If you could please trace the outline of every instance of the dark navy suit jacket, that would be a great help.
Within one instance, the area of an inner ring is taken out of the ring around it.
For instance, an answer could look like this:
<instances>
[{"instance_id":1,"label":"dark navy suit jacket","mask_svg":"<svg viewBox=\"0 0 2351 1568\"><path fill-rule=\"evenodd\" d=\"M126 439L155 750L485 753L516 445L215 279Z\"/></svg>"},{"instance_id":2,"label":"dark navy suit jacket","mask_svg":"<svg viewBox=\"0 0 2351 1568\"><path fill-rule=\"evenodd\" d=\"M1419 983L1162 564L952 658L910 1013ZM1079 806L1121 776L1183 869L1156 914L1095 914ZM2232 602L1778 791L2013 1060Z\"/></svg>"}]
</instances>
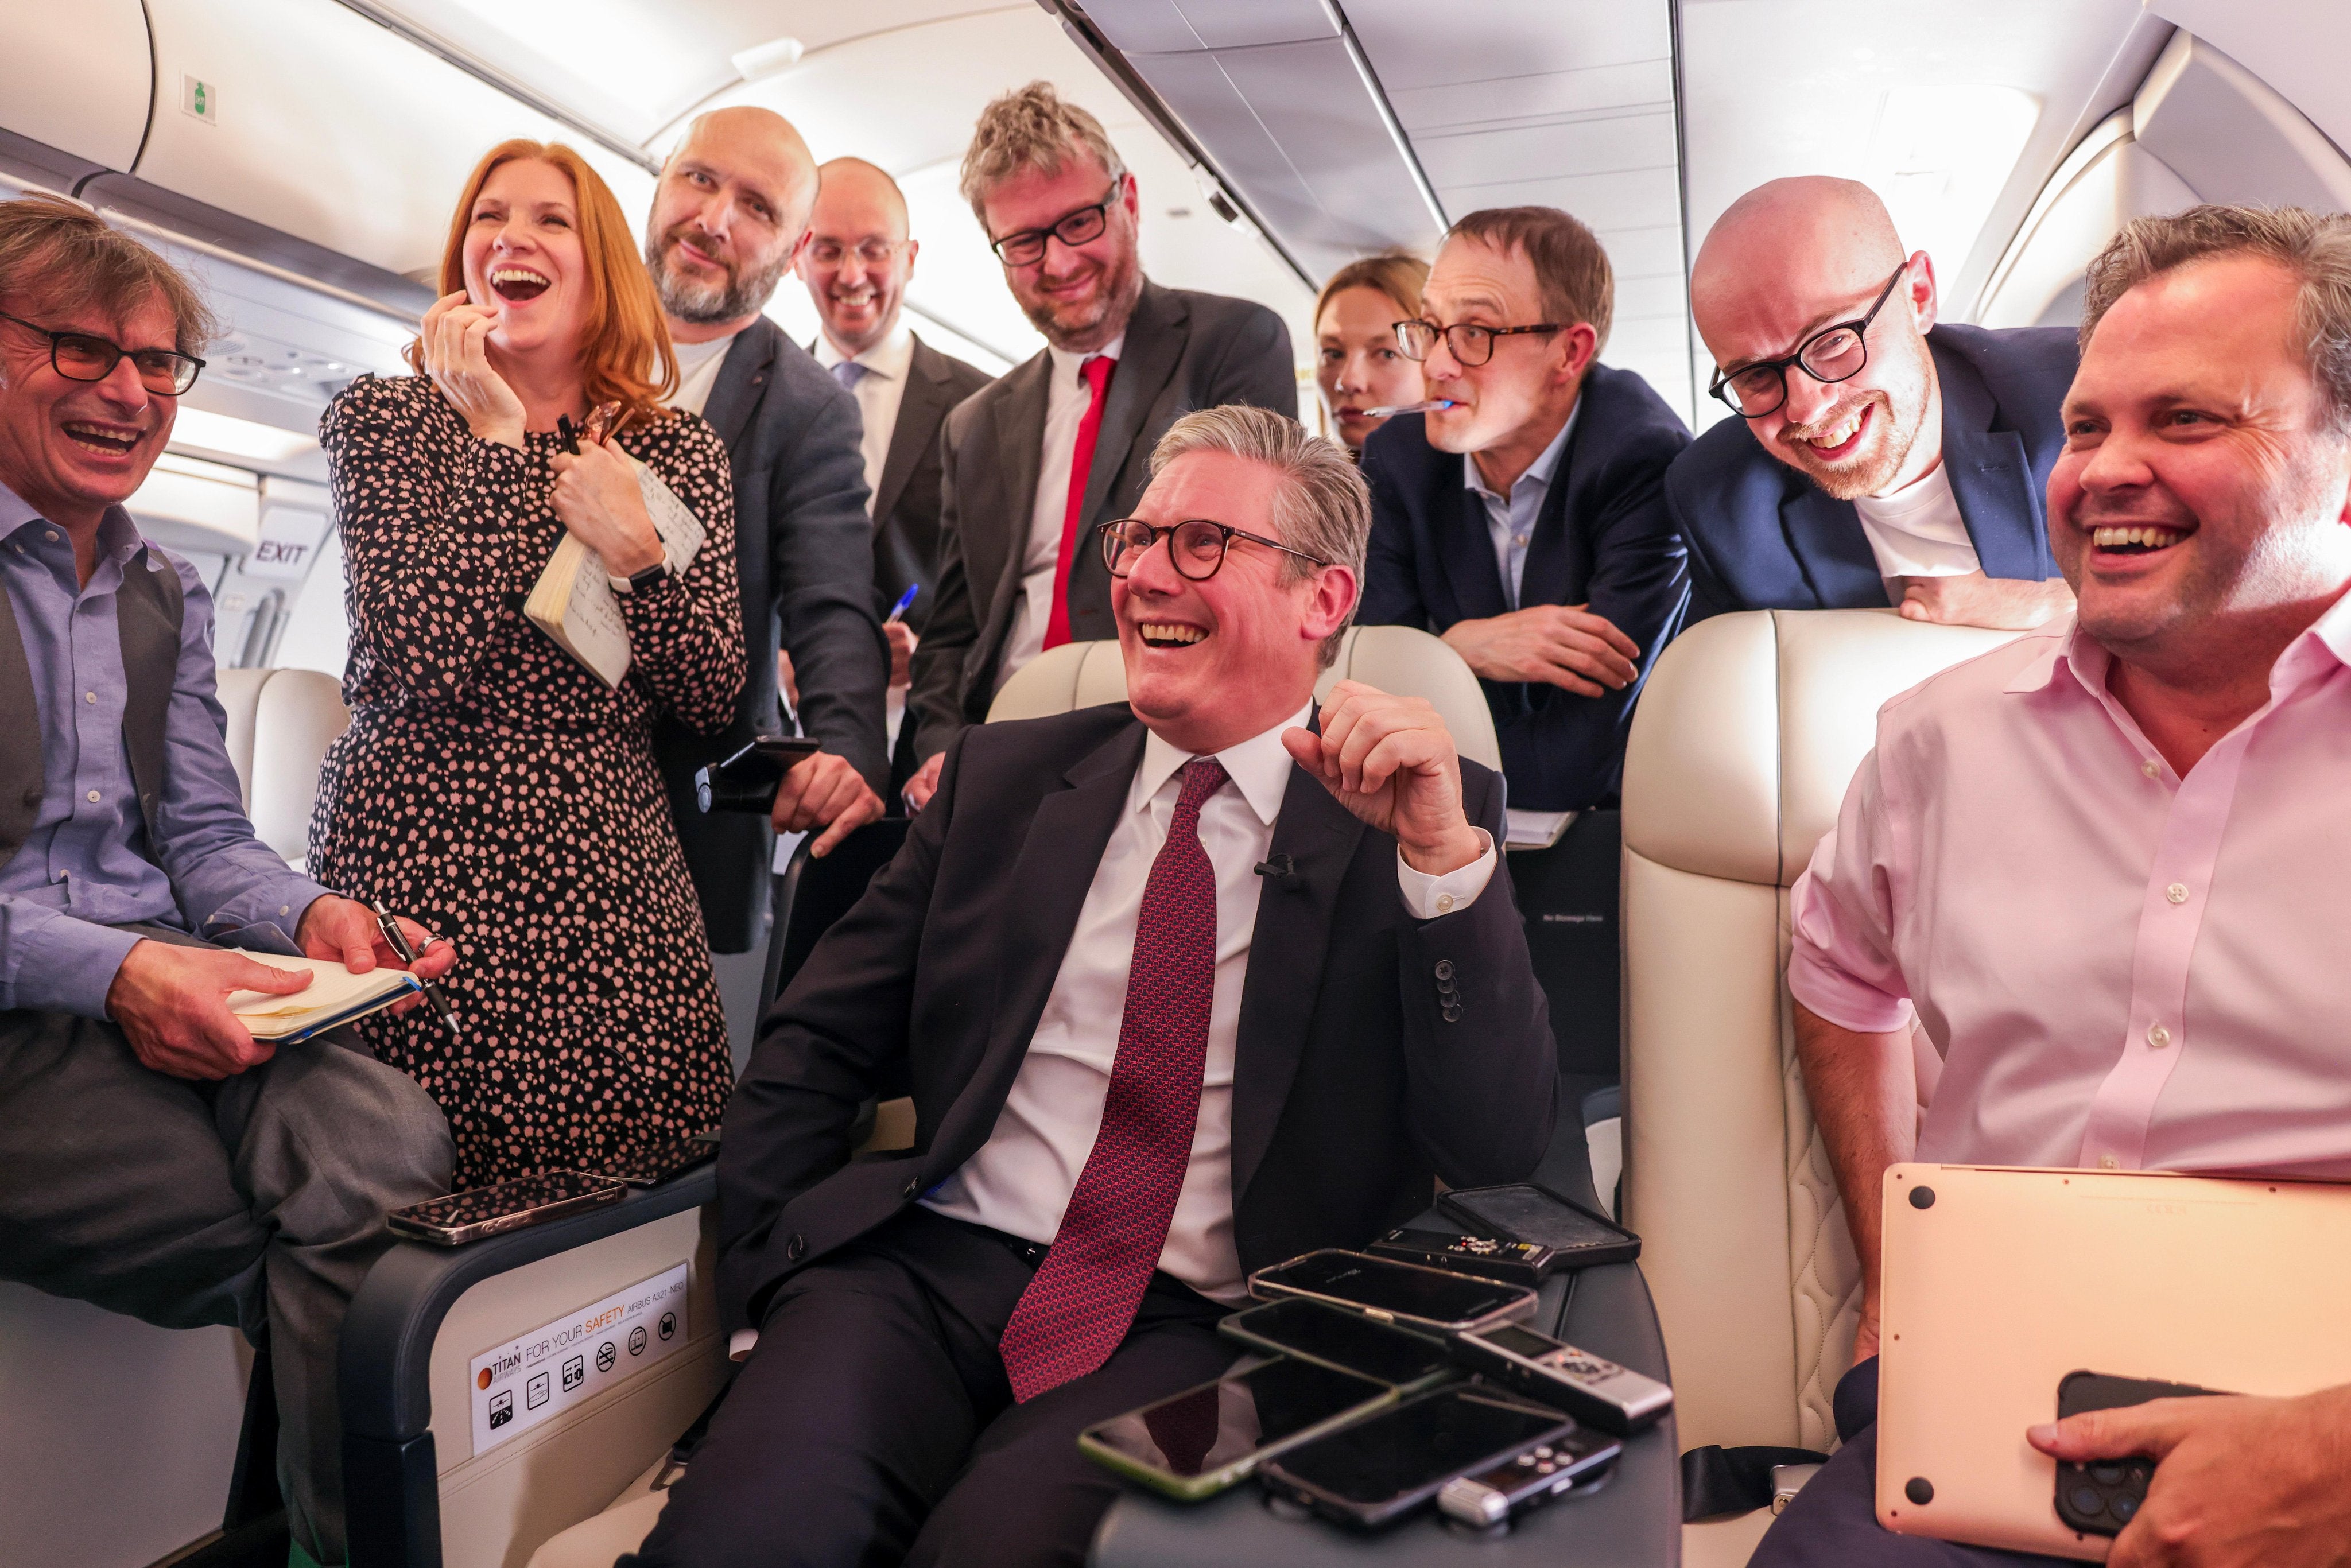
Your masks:
<instances>
[{"instance_id":1,"label":"dark navy suit jacket","mask_svg":"<svg viewBox=\"0 0 2351 1568\"><path fill-rule=\"evenodd\" d=\"M1853 503L1834 499L1761 446L1740 418L1726 419L1692 442L1667 476L1666 496L1674 521L1690 549L1691 620L1735 610L1885 607L1888 602L1878 567ZM2064 440L2060 406L2079 362L2076 335L2069 329L1990 329L1939 324L1928 334L1943 398L1942 454L1950 484L1984 571L1990 577L2040 580L2058 575L2047 542L2043 505L2047 478Z\"/></svg>"},{"instance_id":2,"label":"dark navy suit jacket","mask_svg":"<svg viewBox=\"0 0 2351 1568\"><path fill-rule=\"evenodd\" d=\"M1685 552L1663 504L1663 475L1690 440L1685 424L1637 373L1593 364L1580 393L1581 412L1541 507L1524 564L1520 605L1588 603L1639 646L1638 678L1623 691L1589 698L1547 684L1481 681L1495 722L1511 806L1547 810L1586 810L1615 791L1634 704L1660 648L1678 627L1688 592ZM1424 415L1394 417L1368 439L1362 465L1373 499L1373 524L1363 603L1356 618L1364 623L1418 625L1440 633L1458 622L1502 615L1510 609L1482 501L1465 483L1463 457L1429 445Z\"/></svg>"}]
</instances>

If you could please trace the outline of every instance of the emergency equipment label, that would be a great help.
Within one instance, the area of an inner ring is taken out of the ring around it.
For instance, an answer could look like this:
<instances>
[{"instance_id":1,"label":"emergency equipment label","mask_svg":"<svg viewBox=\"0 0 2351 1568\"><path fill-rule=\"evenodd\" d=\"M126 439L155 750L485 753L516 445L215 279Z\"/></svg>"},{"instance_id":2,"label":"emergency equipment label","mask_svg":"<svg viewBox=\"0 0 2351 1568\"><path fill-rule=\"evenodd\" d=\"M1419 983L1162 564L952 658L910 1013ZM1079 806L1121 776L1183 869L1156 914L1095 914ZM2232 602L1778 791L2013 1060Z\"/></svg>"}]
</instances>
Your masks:
<instances>
[{"instance_id":1,"label":"emergency equipment label","mask_svg":"<svg viewBox=\"0 0 2351 1568\"><path fill-rule=\"evenodd\" d=\"M473 1451L477 1456L647 1368L684 1346L688 1318L689 1264L683 1263L475 1357L470 1367Z\"/></svg>"}]
</instances>

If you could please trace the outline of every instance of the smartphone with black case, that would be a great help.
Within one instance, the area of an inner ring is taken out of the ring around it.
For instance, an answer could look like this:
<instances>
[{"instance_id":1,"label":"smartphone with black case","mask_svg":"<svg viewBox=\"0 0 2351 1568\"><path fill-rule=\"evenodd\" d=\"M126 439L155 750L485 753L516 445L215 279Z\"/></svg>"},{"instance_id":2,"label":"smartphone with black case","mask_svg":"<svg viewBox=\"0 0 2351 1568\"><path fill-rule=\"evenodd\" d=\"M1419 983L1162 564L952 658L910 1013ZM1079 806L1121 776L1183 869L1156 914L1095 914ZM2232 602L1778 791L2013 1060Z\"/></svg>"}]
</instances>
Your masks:
<instances>
[{"instance_id":1,"label":"smartphone with black case","mask_svg":"<svg viewBox=\"0 0 2351 1568\"><path fill-rule=\"evenodd\" d=\"M1313 1362L1278 1356L1084 1429L1078 1437L1081 1450L1118 1473L1180 1500L1198 1500L1244 1479L1260 1461L1392 1403L1398 1397L1394 1386Z\"/></svg>"},{"instance_id":2,"label":"smartphone with black case","mask_svg":"<svg viewBox=\"0 0 2351 1568\"><path fill-rule=\"evenodd\" d=\"M1652 1424L1672 1406L1673 1395L1668 1385L1518 1324L1504 1324L1455 1336L1451 1343L1458 1362L1490 1380L1568 1413L1589 1425L1617 1434L1632 1433Z\"/></svg>"},{"instance_id":3,"label":"smartphone with black case","mask_svg":"<svg viewBox=\"0 0 2351 1568\"><path fill-rule=\"evenodd\" d=\"M1461 1331L1525 1319L1531 1313L1537 1297L1530 1289L1340 1249L1322 1249L1259 1270L1248 1281L1252 1293L1263 1301L1294 1297L1318 1301L1413 1329Z\"/></svg>"},{"instance_id":4,"label":"smartphone with black case","mask_svg":"<svg viewBox=\"0 0 2351 1568\"><path fill-rule=\"evenodd\" d=\"M1540 1284L1557 1263L1552 1249L1531 1242L1506 1241L1448 1231L1406 1228L1391 1230L1365 1249L1373 1255L1532 1288Z\"/></svg>"},{"instance_id":5,"label":"smartphone with black case","mask_svg":"<svg viewBox=\"0 0 2351 1568\"><path fill-rule=\"evenodd\" d=\"M1436 1206L1449 1218L1479 1232L1503 1240L1531 1242L1551 1249L1555 1256L1552 1267L1570 1270L1634 1260L1641 1251L1638 1236L1570 1198L1531 1182L1454 1190L1440 1194Z\"/></svg>"},{"instance_id":6,"label":"smartphone with black case","mask_svg":"<svg viewBox=\"0 0 2351 1568\"><path fill-rule=\"evenodd\" d=\"M800 737L759 737L719 763L698 769L695 776L696 800L703 812L726 811L768 814L771 811L785 772L822 748L820 740Z\"/></svg>"},{"instance_id":7,"label":"smartphone with black case","mask_svg":"<svg viewBox=\"0 0 2351 1568\"><path fill-rule=\"evenodd\" d=\"M1497 1390L1457 1385L1437 1389L1266 1461L1259 1469L1260 1481L1270 1492L1303 1504L1316 1513L1356 1529L1376 1529L1410 1515L1458 1478L1486 1473L1523 1453L1549 1447L1553 1477L1565 1476L1564 1486L1604 1465L1621 1450L1616 1439L1586 1429L1556 1410Z\"/></svg>"},{"instance_id":8,"label":"smartphone with black case","mask_svg":"<svg viewBox=\"0 0 2351 1568\"><path fill-rule=\"evenodd\" d=\"M1290 1299L1253 1307L1224 1318L1217 1326L1222 1333L1256 1350L1286 1354L1368 1377L1410 1393L1454 1376L1450 1350L1443 1342L1370 1319L1360 1313L1305 1299Z\"/></svg>"},{"instance_id":9,"label":"smartphone with black case","mask_svg":"<svg viewBox=\"0 0 2351 1568\"><path fill-rule=\"evenodd\" d=\"M605 1162L604 1175L635 1187L652 1187L717 1157L718 1144L693 1136L643 1146L619 1155Z\"/></svg>"},{"instance_id":10,"label":"smartphone with black case","mask_svg":"<svg viewBox=\"0 0 2351 1568\"><path fill-rule=\"evenodd\" d=\"M2069 1527L2084 1533L2110 1537L2118 1534L2141 1508L2157 1463L2151 1456L2134 1456L2081 1463L2057 1462L2053 1505L2059 1517ZM2094 1410L2127 1407L2168 1397L2210 1396L2221 1392L2194 1385L2121 1377L2078 1370L2060 1380L2056 1412L2060 1419Z\"/></svg>"},{"instance_id":11,"label":"smartphone with black case","mask_svg":"<svg viewBox=\"0 0 2351 1568\"><path fill-rule=\"evenodd\" d=\"M455 1246L619 1201L628 1187L610 1176L576 1171L559 1171L463 1192L390 1211L386 1226L398 1235L442 1246Z\"/></svg>"}]
</instances>

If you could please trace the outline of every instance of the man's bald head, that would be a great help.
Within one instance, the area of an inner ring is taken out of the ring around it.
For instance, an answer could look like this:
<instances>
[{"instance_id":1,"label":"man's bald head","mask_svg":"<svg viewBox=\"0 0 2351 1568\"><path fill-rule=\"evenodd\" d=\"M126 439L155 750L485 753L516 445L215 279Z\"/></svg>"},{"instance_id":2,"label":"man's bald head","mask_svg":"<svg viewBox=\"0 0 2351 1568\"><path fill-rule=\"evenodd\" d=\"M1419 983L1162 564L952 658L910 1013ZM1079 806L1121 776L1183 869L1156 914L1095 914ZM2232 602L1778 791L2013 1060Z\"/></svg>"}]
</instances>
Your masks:
<instances>
[{"instance_id":1,"label":"man's bald head","mask_svg":"<svg viewBox=\"0 0 2351 1568\"><path fill-rule=\"evenodd\" d=\"M909 232L908 208L902 189L886 171L864 159L844 156L829 161L820 166L817 217L820 218L832 207L869 209L886 214L892 227L892 237L904 239Z\"/></svg>"},{"instance_id":2,"label":"man's bald head","mask_svg":"<svg viewBox=\"0 0 2351 1568\"><path fill-rule=\"evenodd\" d=\"M1878 494L1930 468L1939 453L1939 394L1924 334L1935 322L1933 265L1921 252L1888 293L1907 254L1876 193L1856 181L1802 176L1767 183L1733 202L1709 231L1691 268L1693 322L1722 372L1792 357L1823 329L1861 319L1885 298L1864 339L1865 363L1829 382L1792 366L1782 373L1786 402L1758 414L1743 401L1750 432L1765 448L1842 499Z\"/></svg>"},{"instance_id":3,"label":"man's bald head","mask_svg":"<svg viewBox=\"0 0 2351 1568\"><path fill-rule=\"evenodd\" d=\"M710 111L695 120L664 167L647 226L645 256L680 341L704 341L747 325L768 300L805 232L820 183L817 166L803 139L788 120L764 108L737 106Z\"/></svg>"},{"instance_id":4,"label":"man's bald head","mask_svg":"<svg viewBox=\"0 0 2351 1568\"><path fill-rule=\"evenodd\" d=\"M902 192L887 172L864 160L843 156L822 165L820 189L799 265L829 340L844 357L856 357L882 344L897 328L906 286L913 274L918 246L909 235L908 209Z\"/></svg>"}]
</instances>

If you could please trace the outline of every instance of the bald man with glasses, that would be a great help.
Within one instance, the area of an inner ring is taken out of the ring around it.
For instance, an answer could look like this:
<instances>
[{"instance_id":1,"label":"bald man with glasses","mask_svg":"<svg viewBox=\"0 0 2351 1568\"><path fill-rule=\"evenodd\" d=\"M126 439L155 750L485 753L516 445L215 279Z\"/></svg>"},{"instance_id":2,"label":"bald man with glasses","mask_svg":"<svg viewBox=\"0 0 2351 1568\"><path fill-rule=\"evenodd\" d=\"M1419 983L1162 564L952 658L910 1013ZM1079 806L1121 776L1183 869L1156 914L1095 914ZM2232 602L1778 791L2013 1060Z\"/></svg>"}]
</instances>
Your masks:
<instances>
[{"instance_id":1,"label":"bald man with glasses","mask_svg":"<svg viewBox=\"0 0 2351 1568\"><path fill-rule=\"evenodd\" d=\"M2070 329L1986 329L1939 322L1934 264L1926 252L1906 253L1879 198L1857 182L1813 177L1772 181L1734 202L1708 235L1691 272L1694 322L1718 365L1708 390L1734 413L1698 436L1667 475L1666 501L1689 550L1692 621L1732 610L1896 607L1909 619L2024 631L2072 609L2047 542L2043 497L2064 435L2058 410L2079 355Z\"/></svg>"}]
</instances>

